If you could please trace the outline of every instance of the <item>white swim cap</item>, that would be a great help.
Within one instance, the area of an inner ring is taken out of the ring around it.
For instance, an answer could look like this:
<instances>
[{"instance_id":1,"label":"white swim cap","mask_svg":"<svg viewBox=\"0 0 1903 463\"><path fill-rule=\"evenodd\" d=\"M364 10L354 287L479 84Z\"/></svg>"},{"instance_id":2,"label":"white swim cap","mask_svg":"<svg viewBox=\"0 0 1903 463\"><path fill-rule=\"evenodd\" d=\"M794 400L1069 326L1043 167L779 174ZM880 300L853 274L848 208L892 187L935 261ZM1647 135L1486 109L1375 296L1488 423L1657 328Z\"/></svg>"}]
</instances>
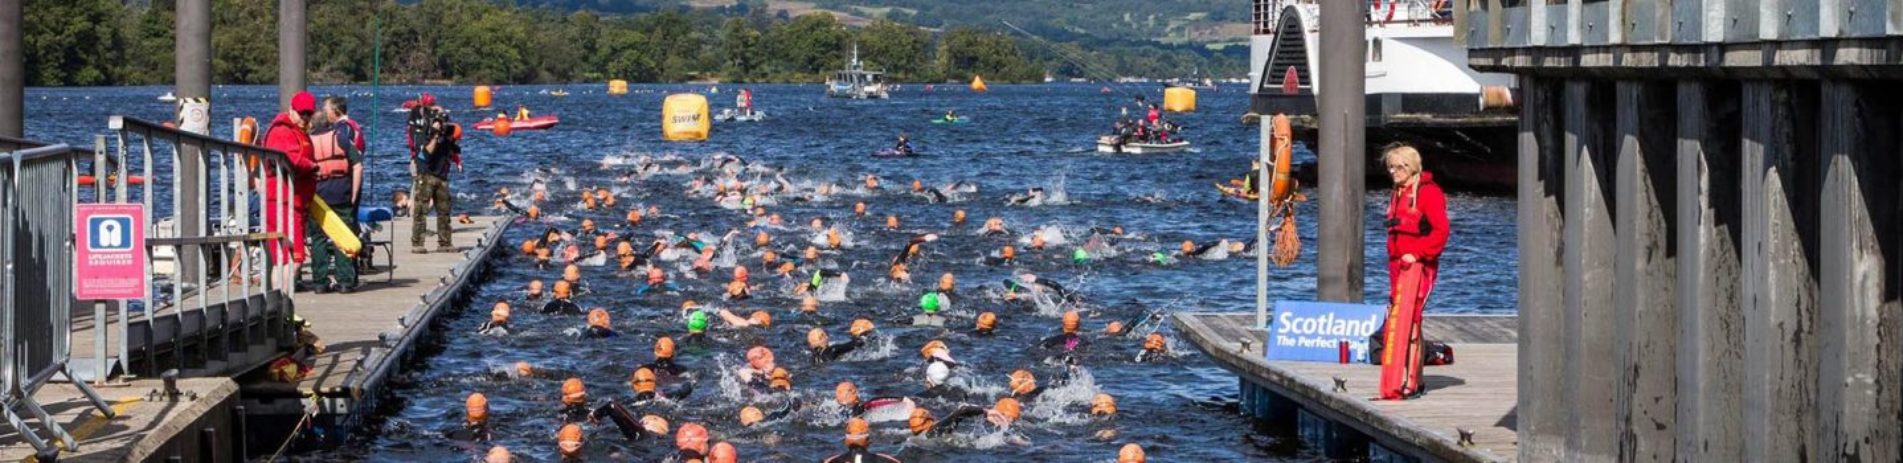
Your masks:
<instances>
[{"instance_id":1,"label":"white swim cap","mask_svg":"<svg viewBox=\"0 0 1903 463\"><path fill-rule=\"evenodd\" d=\"M950 378L950 368L945 362L930 362L926 369L926 380L928 386L936 386L944 384Z\"/></svg>"}]
</instances>

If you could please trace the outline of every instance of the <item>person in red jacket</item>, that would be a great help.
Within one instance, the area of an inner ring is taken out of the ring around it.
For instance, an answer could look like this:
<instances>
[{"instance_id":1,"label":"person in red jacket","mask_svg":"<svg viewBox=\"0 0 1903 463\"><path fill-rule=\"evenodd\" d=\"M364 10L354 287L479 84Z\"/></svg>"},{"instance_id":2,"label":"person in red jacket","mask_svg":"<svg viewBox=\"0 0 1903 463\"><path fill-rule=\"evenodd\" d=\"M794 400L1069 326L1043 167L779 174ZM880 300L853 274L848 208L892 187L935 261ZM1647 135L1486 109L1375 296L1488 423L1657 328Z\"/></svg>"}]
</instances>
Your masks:
<instances>
[{"instance_id":1,"label":"person in red jacket","mask_svg":"<svg viewBox=\"0 0 1903 463\"><path fill-rule=\"evenodd\" d=\"M1429 173L1423 171L1420 153L1409 145L1396 145L1385 150L1382 160L1395 185L1387 212L1388 258L1392 300L1386 327L1379 398L1391 400L1408 398L1421 392L1420 382L1423 345L1420 328L1424 305L1434 285L1440 258L1450 234L1445 195Z\"/></svg>"},{"instance_id":2,"label":"person in red jacket","mask_svg":"<svg viewBox=\"0 0 1903 463\"><path fill-rule=\"evenodd\" d=\"M316 100L309 92L300 92L293 96L287 111L276 116L267 130L264 147L285 153L289 161L290 174L293 181L293 190L287 199L277 192L277 177L269 176L265 196L266 202L274 208L288 206L294 209L294 216L285 224L269 207L265 216L267 232L280 233L282 245L274 243L270 248L276 262L303 262L307 259L303 231L308 200L316 190L315 165L312 142L307 132L307 128L316 110Z\"/></svg>"}]
</instances>

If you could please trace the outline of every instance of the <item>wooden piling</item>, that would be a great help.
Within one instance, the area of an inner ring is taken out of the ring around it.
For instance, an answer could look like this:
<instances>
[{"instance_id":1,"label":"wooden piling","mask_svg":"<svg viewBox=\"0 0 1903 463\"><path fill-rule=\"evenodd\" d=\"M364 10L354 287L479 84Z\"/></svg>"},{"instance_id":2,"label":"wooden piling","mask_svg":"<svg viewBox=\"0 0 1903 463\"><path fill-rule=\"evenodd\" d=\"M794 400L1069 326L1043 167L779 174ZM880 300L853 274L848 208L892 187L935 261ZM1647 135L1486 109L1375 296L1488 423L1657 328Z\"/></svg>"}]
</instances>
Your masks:
<instances>
[{"instance_id":1,"label":"wooden piling","mask_svg":"<svg viewBox=\"0 0 1903 463\"><path fill-rule=\"evenodd\" d=\"M1790 82L1753 81L1743 84L1743 211L1745 315L1744 392L1745 435L1753 437L1743 442L1746 461L1805 461L1807 444L1813 441L1814 425L1809 417L1815 396L1817 283L1815 276L1816 217L1814 181L1804 173L1804 167L1816 161L1813 148L1802 141L1815 138L1815 126L1806 127L1799 121L1808 121L1805 102L1816 102Z\"/></svg>"},{"instance_id":2,"label":"wooden piling","mask_svg":"<svg viewBox=\"0 0 1903 463\"><path fill-rule=\"evenodd\" d=\"M1531 77L1521 79L1521 91L1527 108L1520 119L1517 216L1519 314L1518 319L1518 391L1517 403L1520 444L1518 458L1522 461L1552 461L1558 459L1565 444L1565 432L1572 408L1539 398L1562 395L1563 341L1561 336L1563 313L1561 277L1563 213L1563 160L1558 123L1559 84L1551 79Z\"/></svg>"},{"instance_id":3,"label":"wooden piling","mask_svg":"<svg viewBox=\"0 0 1903 463\"><path fill-rule=\"evenodd\" d=\"M1675 383L1677 343L1676 278L1678 251L1675 241L1675 165L1676 115L1671 84L1648 81L1621 81L1616 84L1616 138L1618 145L1615 186L1615 222L1617 249L1615 257L1614 335L1610 340L1616 353L1616 388L1614 392L1619 462L1669 462L1674 460Z\"/></svg>"},{"instance_id":4,"label":"wooden piling","mask_svg":"<svg viewBox=\"0 0 1903 463\"><path fill-rule=\"evenodd\" d=\"M1740 228L1738 139L1739 135L1738 86L1714 85L1698 81L1682 81L1677 84L1678 178L1678 311L1677 392L1675 441L1676 457L1682 461L1742 461L1741 447L1743 440L1742 379L1743 325L1739 251Z\"/></svg>"},{"instance_id":5,"label":"wooden piling","mask_svg":"<svg viewBox=\"0 0 1903 463\"><path fill-rule=\"evenodd\" d=\"M1562 395L1574 410L1568 425L1565 459L1573 461L1608 461L1616 455L1615 399L1614 326L1613 312L1615 235L1610 187L1611 159L1604 115L1611 111L1609 86L1589 80L1566 81L1564 93L1565 209L1563 257L1564 355Z\"/></svg>"}]
</instances>

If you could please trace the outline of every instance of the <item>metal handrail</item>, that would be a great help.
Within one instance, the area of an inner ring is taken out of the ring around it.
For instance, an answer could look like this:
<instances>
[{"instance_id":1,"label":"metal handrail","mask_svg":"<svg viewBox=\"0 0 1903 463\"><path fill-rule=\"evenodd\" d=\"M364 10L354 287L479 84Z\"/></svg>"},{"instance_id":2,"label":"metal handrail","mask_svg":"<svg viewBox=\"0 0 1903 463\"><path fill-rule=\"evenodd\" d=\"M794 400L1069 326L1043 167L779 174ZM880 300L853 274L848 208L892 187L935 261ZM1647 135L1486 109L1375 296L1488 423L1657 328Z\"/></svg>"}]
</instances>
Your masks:
<instances>
[{"instance_id":1,"label":"metal handrail","mask_svg":"<svg viewBox=\"0 0 1903 463\"><path fill-rule=\"evenodd\" d=\"M287 257L290 241L304 238L287 233L295 222L303 220L293 207L297 179L289 158L280 151L171 128L161 124L123 116L111 116L107 127L117 133L118 147L113 188L121 202L127 199L126 173L136 159L145 176L139 200L145 204L149 240L147 248L148 275L154 275L156 251L166 247L174 251L171 292L172 323L185 327L187 284L192 285L198 311L206 311L213 305L252 300L255 296L293 292L297 266ZM179 368L185 367L185 357L177 347L190 340L181 332L171 339L160 339L151 324L159 307L148 296L142 318L148 330L147 353L160 346L171 345ZM162 181L170 184L173 231L169 237L159 237L160 224L152 220L157 200L152 188ZM155 161L153 142L169 145L172 156L169 175L152 176ZM211 326L226 324L224 316L213 322L207 311L200 345L217 345ZM203 180L182 176L181 161L190 154L202 169ZM224 280L214 298L212 268L214 262L228 265L218 273ZM186 236L184 219L203 218L202 231ZM132 315L122 313L118 330L123 339L129 332ZM277 308L275 300L265 296L267 313L289 308ZM130 361L129 346L122 341L119 356ZM196 202L186 204L184 190L192 188ZM161 369L147 362L150 370Z\"/></svg>"}]
</instances>

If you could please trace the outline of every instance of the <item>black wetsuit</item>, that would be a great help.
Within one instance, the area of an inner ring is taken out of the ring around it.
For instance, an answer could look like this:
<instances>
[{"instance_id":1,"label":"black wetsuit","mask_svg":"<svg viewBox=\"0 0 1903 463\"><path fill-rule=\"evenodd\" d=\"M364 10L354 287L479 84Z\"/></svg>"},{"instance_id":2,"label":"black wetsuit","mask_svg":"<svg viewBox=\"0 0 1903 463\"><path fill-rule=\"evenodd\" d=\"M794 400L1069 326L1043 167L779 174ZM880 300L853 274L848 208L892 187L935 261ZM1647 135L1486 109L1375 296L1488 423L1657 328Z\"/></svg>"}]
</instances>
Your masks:
<instances>
[{"instance_id":1,"label":"black wetsuit","mask_svg":"<svg viewBox=\"0 0 1903 463\"><path fill-rule=\"evenodd\" d=\"M631 442L638 442L649 439L666 439L671 436L653 434L645 429L626 408L617 403L610 401L592 411L589 416L591 421L597 421L605 417L610 419L622 436Z\"/></svg>"},{"instance_id":2,"label":"black wetsuit","mask_svg":"<svg viewBox=\"0 0 1903 463\"><path fill-rule=\"evenodd\" d=\"M862 347L865 343L862 337L853 337L847 341L811 350L813 357L815 363L819 363L835 361L842 356Z\"/></svg>"},{"instance_id":3,"label":"black wetsuit","mask_svg":"<svg viewBox=\"0 0 1903 463\"><path fill-rule=\"evenodd\" d=\"M590 417L591 411L586 404L565 405L559 411L559 415L563 423L579 423L587 421Z\"/></svg>"},{"instance_id":4,"label":"black wetsuit","mask_svg":"<svg viewBox=\"0 0 1903 463\"><path fill-rule=\"evenodd\" d=\"M1088 340L1080 335L1073 333L1061 333L1041 340L1038 344L1039 347L1045 349L1060 349L1066 352L1074 352L1083 348L1088 344Z\"/></svg>"},{"instance_id":5,"label":"black wetsuit","mask_svg":"<svg viewBox=\"0 0 1903 463\"><path fill-rule=\"evenodd\" d=\"M846 452L832 456L823 461L822 463L900 463L900 460L890 456L871 452L867 449L862 447L849 447Z\"/></svg>"},{"instance_id":6,"label":"black wetsuit","mask_svg":"<svg viewBox=\"0 0 1903 463\"><path fill-rule=\"evenodd\" d=\"M950 433L974 418L981 420L986 416L987 410L981 407L967 405L959 408L939 420L933 428L927 434L941 435Z\"/></svg>"},{"instance_id":7,"label":"black wetsuit","mask_svg":"<svg viewBox=\"0 0 1903 463\"><path fill-rule=\"evenodd\" d=\"M488 442L492 438L490 429L486 424L474 423L467 423L462 426L444 433L445 438L458 441L479 442Z\"/></svg>"},{"instance_id":8,"label":"black wetsuit","mask_svg":"<svg viewBox=\"0 0 1903 463\"><path fill-rule=\"evenodd\" d=\"M618 336L617 332L610 328L592 326L588 326L581 333L581 338L588 339L612 338Z\"/></svg>"},{"instance_id":9,"label":"black wetsuit","mask_svg":"<svg viewBox=\"0 0 1903 463\"><path fill-rule=\"evenodd\" d=\"M675 363L672 358L666 358L662 359L657 359L651 363L641 365L640 367L647 368L658 374L664 374L674 376L679 376L685 373L688 369Z\"/></svg>"},{"instance_id":10,"label":"black wetsuit","mask_svg":"<svg viewBox=\"0 0 1903 463\"><path fill-rule=\"evenodd\" d=\"M909 263L913 257L919 254L922 249L922 245L928 241L925 236L921 235L912 237L904 248L893 258L893 265Z\"/></svg>"},{"instance_id":11,"label":"black wetsuit","mask_svg":"<svg viewBox=\"0 0 1903 463\"><path fill-rule=\"evenodd\" d=\"M542 313L547 314L576 315L583 315L584 313L580 307L569 299L563 298L559 298L551 300L545 304L541 310Z\"/></svg>"},{"instance_id":12,"label":"black wetsuit","mask_svg":"<svg viewBox=\"0 0 1903 463\"><path fill-rule=\"evenodd\" d=\"M494 335L507 335L511 332L508 321L497 321L491 320L480 326L477 330L479 334Z\"/></svg>"}]
</instances>

